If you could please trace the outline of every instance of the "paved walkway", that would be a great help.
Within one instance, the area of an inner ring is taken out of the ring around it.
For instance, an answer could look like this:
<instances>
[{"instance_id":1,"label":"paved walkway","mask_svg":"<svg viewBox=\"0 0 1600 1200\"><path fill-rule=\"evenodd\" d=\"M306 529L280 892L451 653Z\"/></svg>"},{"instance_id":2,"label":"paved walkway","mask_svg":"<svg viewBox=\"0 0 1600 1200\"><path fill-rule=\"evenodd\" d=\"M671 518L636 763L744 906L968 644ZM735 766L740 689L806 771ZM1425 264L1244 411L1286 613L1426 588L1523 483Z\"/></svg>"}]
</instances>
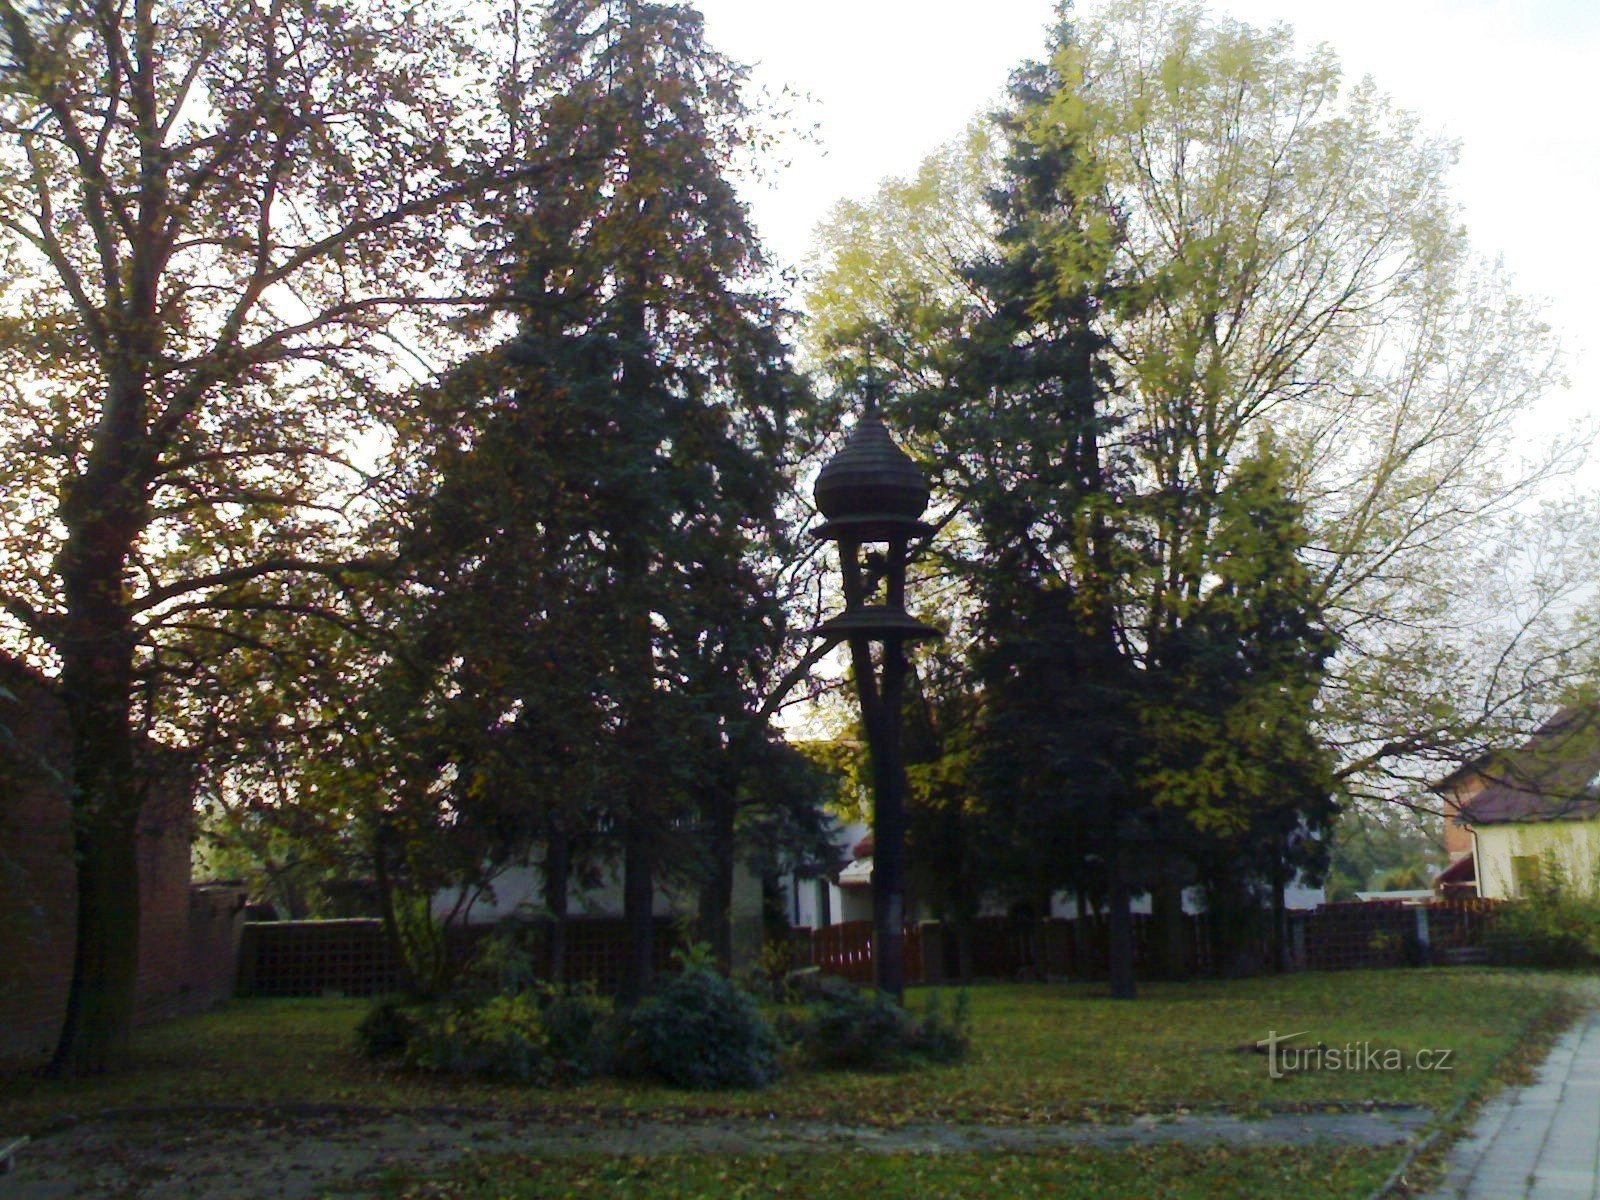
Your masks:
<instances>
[{"instance_id":1,"label":"paved walkway","mask_svg":"<svg viewBox=\"0 0 1600 1200\"><path fill-rule=\"evenodd\" d=\"M1592 1011L1559 1040L1531 1086L1508 1090L1484 1106L1472 1131L1450 1150L1445 1179L1428 1200L1600 1200L1600 1011Z\"/></svg>"}]
</instances>

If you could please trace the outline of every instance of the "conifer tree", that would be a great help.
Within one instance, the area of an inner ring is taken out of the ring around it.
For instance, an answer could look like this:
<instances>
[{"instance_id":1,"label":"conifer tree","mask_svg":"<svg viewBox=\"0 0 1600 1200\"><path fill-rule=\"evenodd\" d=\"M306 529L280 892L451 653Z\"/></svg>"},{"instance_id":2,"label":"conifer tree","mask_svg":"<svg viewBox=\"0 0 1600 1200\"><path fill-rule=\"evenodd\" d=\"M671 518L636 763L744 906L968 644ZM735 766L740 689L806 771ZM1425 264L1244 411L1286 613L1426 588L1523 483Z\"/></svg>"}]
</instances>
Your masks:
<instances>
[{"instance_id":1,"label":"conifer tree","mask_svg":"<svg viewBox=\"0 0 1600 1200\"><path fill-rule=\"evenodd\" d=\"M989 198L997 226L994 252L966 273L982 303L948 361L949 389L916 408L914 418L937 445L944 484L958 496L971 523L971 538L957 555L977 603L975 664L986 702L976 776L988 786L990 812L1012 812L1018 872L1040 917L1056 889L1070 884L1106 896L1113 924L1113 994L1131 998L1134 992L1127 872L1135 816L1128 773L1134 675L1120 625L1136 562L1131 531L1123 517L1133 489L1097 322L1103 307L1121 301L1107 267L1117 234L1114 223L1074 186L1084 148L1046 118L1062 82L1050 65L1033 64L1016 73L1001 127L1007 139L1003 186ZM1065 21L1055 35L1062 46L1072 37Z\"/></svg>"},{"instance_id":2,"label":"conifer tree","mask_svg":"<svg viewBox=\"0 0 1600 1200\"><path fill-rule=\"evenodd\" d=\"M637 999L650 973L652 887L669 862L693 861L708 901L708 930L725 958L737 812L745 767L772 738L756 692L776 661L785 628L768 576L782 536L777 518L788 415L800 392L779 333L785 315L755 284L765 264L727 174L751 123L741 95L742 72L705 44L700 16L686 7L621 0L571 0L551 6L544 28L543 92L529 108L529 132L572 165L559 184L528 194L504 245L518 332L447 392L433 428L450 436L433 461L438 480L420 523L442 539L427 556L451 565L437 582L438 628L453 649L434 658L458 664L482 650L502 674L492 694L498 721L525 728L529 743L559 741L590 767L590 801L576 814L526 795L564 823L601 821L620 840L631 948L623 999Z\"/></svg>"},{"instance_id":3,"label":"conifer tree","mask_svg":"<svg viewBox=\"0 0 1600 1200\"><path fill-rule=\"evenodd\" d=\"M1180 403L1159 411L1117 381L1108 331L1142 321L1164 293L1127 273L1125 213L1109 201L1095 146L1080 123L1062 118L1082 100L1072 25L1060 23L1046 64L1031 65L1014 76L1011 106L995 121L1006 142L990 201L989 253L965 264L962 288L903 292L892 301L893 341L869 316L866 329L830 325L830 336L872 341L922 388L911 390L910 421L934 462L940 490L959 507L944 544L952 567L968 584L974 672L981 688L974 777L1015 858L1008 870L1039 914L1062 887L1109 906L1114 995L1134 995L1129 891L1154 891L1176 930L1183 883L1204 879L1219 906L1260 878L1282 880L1286 856L1315 860L1312 838L1331 812L1332 778L1310 728L1331 639L1321 621L1318 581L1301 560L1307 539L1287 460L1273 449L1236 464L1220 454L1194 469Z\"/></svg>"},{"instance_id":4,"label":"conifer tree","mask_svg":"<svg viewBox=\"0 0 1600 1200\"><path fill-rule=\"evenodd\" d=\"M1248 957L1270 889L1273 913L1281 924L1282 889L1299 870L1316 877L1326 865L1325 836L1337 812L1332 753L1314 733L1315 709L1327 666L1338 644L1320 609L1320 580L1302 558L1309 539L1302 506L1287 490L1288 461L1266 438L1215 500L1208 587L1176 616L1146 668L1152 681L1139 706L1140 752L1135 774L1169 852L1180 854L1206 895L1218 968ZM1275 924L1275 941L1281 953L1281 929Z\"/></svg>"}]
</instances>

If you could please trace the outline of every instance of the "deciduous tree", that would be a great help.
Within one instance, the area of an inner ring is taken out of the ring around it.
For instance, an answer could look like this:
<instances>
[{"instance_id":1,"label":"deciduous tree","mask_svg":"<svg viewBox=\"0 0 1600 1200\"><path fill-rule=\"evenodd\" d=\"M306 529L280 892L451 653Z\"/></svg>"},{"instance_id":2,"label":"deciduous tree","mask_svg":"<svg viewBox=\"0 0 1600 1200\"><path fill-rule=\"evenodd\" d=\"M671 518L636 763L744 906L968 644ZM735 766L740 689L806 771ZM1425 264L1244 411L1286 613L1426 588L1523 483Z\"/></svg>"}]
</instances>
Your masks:
<instances>
[{"instance_id":1,"label":"deciduous tree","mask_svg":"<svg viewBox=\"0 0 1600 1200\"><path fill-rule=\"evenodd\" d=\"M1028 116L1030 136L1080 147L1062 179L1082 214L1077 232L1038 243L1066 291L1096 277L1114 280L1117 298L1093 314L1136 486L1149 500L1133 515L1147 559L1127 628L1129 649L1149 656L1210 585L1219 497L1264 430L1290 459L1286 490L1305 503L1316 605L1342 644L1318 701L1318 732L1336 751L1343 786L1375 797L1413 794L1426 774L1531 720L1584 656L1589 633L1571 626L1573 579L1593 570L1593 536L1570 537L1577 511L1555 513L1568 548L1537 563L1520 554L1540 520L1529 501L1579 458L1573 441L1534 448L1514 435L1559 375L1555 341L1534 307L1515 293L1505 272L1476 255L1447 193L1453 148L1389 102L1369 80L1349 86L1328 49L1297 55L1290 31L1210 18L1198 6L1130 0L1100 9L1052 47L1055 88ZM823 237L813 328L824 342L847 342L875 330L875 350L910 382L944 389L946 410L959 414L955 348L995 307L963 267L975 245L998 246L1006 220L977 203L986 190L1013 186L991 123L981 123L910 181L888 181L872 203L843 205ZM1514 587L1478 586L1499 562L1517 561Z\"/></svg>"},{"instance_id":2,"label":"deciduous tree","mask_svg":"<svg viewBox=\"0 0 1600 1200\"><path fill-rule=\"evenodd\" d=\"M126 1052L137 953L138 899L133 832L143 790L139 735L158 731L162 701L182 685L182 653L168 658L167 647L218 630L222 615L269 606L269 580L329 572L351 552L348 501L360 485L346 458L400 344L425 345L425 325L396 314L462 301L459 230L478 223L472 204L530 171L484 118L491 70L461 14L435 5L324 4L313 0L91 0L86 3L0 4L0 242L4 280L0 438L5 503L0 589L11 632L37 658L54 664L71 723L79 923L75 969L56 1070L87 1073L115 1066Z\"/></svg>"}]
</instances>

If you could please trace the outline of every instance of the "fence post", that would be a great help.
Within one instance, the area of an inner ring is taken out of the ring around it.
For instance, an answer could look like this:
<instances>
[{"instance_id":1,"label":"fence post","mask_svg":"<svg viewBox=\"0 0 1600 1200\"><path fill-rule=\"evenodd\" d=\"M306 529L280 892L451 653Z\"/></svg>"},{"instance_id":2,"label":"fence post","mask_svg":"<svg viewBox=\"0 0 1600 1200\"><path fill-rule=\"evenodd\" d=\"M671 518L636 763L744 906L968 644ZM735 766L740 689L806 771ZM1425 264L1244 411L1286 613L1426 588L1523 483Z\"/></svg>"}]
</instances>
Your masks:
<instances>
[{"instance_id":1,"label":"fence post","mask_svg":"<svg viewBox=\"0 0 1600 1200\"><path fill-rule=\"evenodd\" d=\"M238 947L238 964L236 973L235 996L248 997L254 995L256 984L256 962L258 933L257 924L246 921L241 931Z\"/></svg>"},{"instance_id":2,"label":"fence post","mask_svg":"<svg viewBox=\"0 0 1600 1200\"><path fill-rule=\"evenodd\" d=\"M937 921L922 921L919 926L922 961L921 982L925 984L935 984L943 982L945 975L943 925Z\"/></svg>"}]
</instances>

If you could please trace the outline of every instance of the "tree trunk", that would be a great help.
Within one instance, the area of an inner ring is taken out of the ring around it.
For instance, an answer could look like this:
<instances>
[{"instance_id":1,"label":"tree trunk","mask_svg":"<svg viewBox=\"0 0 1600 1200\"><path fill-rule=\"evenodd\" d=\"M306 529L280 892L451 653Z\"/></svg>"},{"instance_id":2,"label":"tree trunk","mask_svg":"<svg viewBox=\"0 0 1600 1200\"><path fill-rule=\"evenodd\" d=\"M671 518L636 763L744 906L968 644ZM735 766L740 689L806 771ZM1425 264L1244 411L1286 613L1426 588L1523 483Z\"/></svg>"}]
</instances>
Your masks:
<instances>
[{"instance_id":1,"label":"tree trunk","mask_svg":"<svg viewBox=\"0 0 1600 1200\"><path fill-rule=\"evenodd\" d=\"M960 981L964 983L972 982L975 973L974 936L973 920L967 916L962 916L955 921L957 960L957 974Z\"/></svg>"},{"instance_id":2,"label":"tree trunk","mask_svg":"<svg viewBox=\"0 0 1600 1200\"><path fill-rule=\"evenodd\" d=\"M726 975L732 971L732 902L735 865L735 802L732 790L715 783L707 788L702 800L708 852L707 874L698 893L697 934L709 947L719 970Z\"/></svg>"},{"instance_id":3,"label":"tree trunk","mask_svg":"<svg viewBox=\"0 0 1600 1200\"><path fill-rule=\"evenodd\" d=\"M74 964L63 1028L48 1073L57 1076L82 1076L122 1069L128 1062L136 994L140 917L137 851L137 816L115 803L96 811L79 812L74 819L74 846L77 864L77 934Z\"/></svg>"},{"instance_id":4,"label":"tree trunk","mask_svg":"<svg viewBox=\"0 0 1600 1200\"><path fill-rule=\"evenodd\" d=\"M760 877L761 903L761 943L763 947L772 944L788 946L793 927L787 906L785 893L778 874L769 871Z\"/></svg>"},{"instance_id":5,"label":"tree trunk","mask_svg":"<svg viewBox=\"0 0 1600 1200\"><path fill-rule=\"evenodd\" d=\"M1137 998L1134 966L1134 935L1129 891L1126 882L1124 852L1120 845L1114 845L1108 858L1109 954L1109 976L1112 999L1131 1000Z\"/></svg>"},{"instance_id":6,"label":"tree trunk","mask_svg":"<svg viewBox=\"0 0 1600 1200\"><path fill-rule=\"evenodd\" d=\"M1092 942L1089 926L1090 913L1084 894L1081 880L1075 887L1074 899L1075 909L1075 919L1073 923L1073 943L1074 966L1073 975L1082 980L1089 980L1093 975L1092 957Z\"/></svg>"},{"instance_id":7,"label":"tree trunk","mask_svg":"<svg viewBox=\"0 0 1600 1200\"><path fill-rule=\"evenodd\" d=\"M1152 893L1152 919L1162 978L1173 980L1186 979L1191 972L1189 929L1183 907L1184 884L1179 872L1180 865L1176 852L1169 847L1158 849L1158 878Z\"/></svg>"},{"instance_id":8,"label":"tree trunk","mask_svg":"<svg viewBox=\"0 0 1600 1200\"><path fill-rule=\"evenodd\" d=\"M1212 973L1219 977L1227 978L1231 968L1232 941L1229 936L1229 929L1235 914L1229 909L1223 886L1214 879L1207 889L1207 907L1213 918L1210 924L1212 963Z\"/></svg>"},{"instance_id":9,"label":"tree trunk","mask_svg":"<svg viewBox=\"0 0 1600 1200\"><path fill-rule=\"evenodd\" d=\"M633 1008L646 994L652 978L654 953L652 840L649 831L640 820L631 817L626 824L624 852L624 910L628 941L623 977L617 998L618 1006L623 1009Z\"/></svg>"},{"instance_id":10,"label":"tree trunk","mask_svg":"<svg viewBox=\"0 0 1600 1200\"><path fill-rule=\"evenodd\" d=\"M1281 869L1274 872L1272 895L1272 957L1274 970L1279 973L1287 972L1290 968L1289 940L1286 901L1286 883L1285 874Z\"/></svg>"},{"instance_id":11,"label":"tree trunk","mask_svg":"<svg viewBox=\"0 0 1600 1200\"><path fill-rule=\"evenodd\" d=\"M136 766L131 718L135 637L123 597L123 575L141 506L130 500L123 471L104 468L73 480L63 499L61 514L70 531L59 561L67 614L58 648L62 659L61 686L70 729L73 831L77 889L77 935L64 1023L48 1072L57 1076L97 1074L125 1067L129 1056L138 967L140 922L138 820L146 789Z\"/></svg>"},{"instance_id":12,"label":"tree trunk","mask_svg":"<svg viewBox=\"0 0 1600 1200\"><path fill-rule=\"evenodd\" d=\"M571 838L565 831L554 831L548 837L544 862L544 900L549 920L546 947L546 974L550 982L559 986L566 982L567 937L571 863Z\"/></svg>"},{"instance_id":13,"label":"tree trunk","mask_svg":"<svg viewBox=\"0 0 1600 1200\"><path fill-rule=\"evenodd\" d=\"M388 841L387 827L380 822L373 832L373 858L374 874L384 931L391 953L401 966L404 988L415 995L421 991L421 982L415 972L402 935L395 903L393 880L388 864Z\"/></svg>"}]
</instances>

